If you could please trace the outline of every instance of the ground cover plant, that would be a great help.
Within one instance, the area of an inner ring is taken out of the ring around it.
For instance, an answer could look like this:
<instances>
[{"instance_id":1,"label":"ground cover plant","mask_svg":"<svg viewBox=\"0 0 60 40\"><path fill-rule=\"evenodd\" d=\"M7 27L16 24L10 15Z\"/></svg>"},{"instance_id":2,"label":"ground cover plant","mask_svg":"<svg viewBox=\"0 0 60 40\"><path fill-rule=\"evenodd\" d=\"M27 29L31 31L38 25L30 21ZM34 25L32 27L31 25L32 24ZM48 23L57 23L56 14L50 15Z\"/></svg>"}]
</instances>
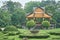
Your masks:
<instances>
[{"instance_id":1,"label":"ground cover plant","mask_svg":"<svg viewBox=\"0 0 60 40\"><path fill-rule=\"evenodd\" d=\"M25 29L18 29L20 33L21 34L15 35L7 35L10 33L5 34L2 32L0 32L0 39L5 40L9 40L7 39L12 40L23 40L21 39L25 38L20 36L25 36L25 37L28 36L27 38L29 39L27 40L59 40L60 39L60 35L52 35L49 33L53 31L58 32L60 31L60 28L56 28L58 29L45 30L40 30L39 33L35 34L33 34L29 31L31 30ZM50 37L44 38L46 37L43 37L48 35ZM57 31L55 31L55 30L56 30ZM13 32L14 32L14 31L13 30ZM12 32L12 34L13 34L13 33ZM36 36L36 37L35 38L35 36ZM42 37L39 37L40 36ZM37 37L38 37L38 38L37 39Z\"/></svg>"}]
</instances>

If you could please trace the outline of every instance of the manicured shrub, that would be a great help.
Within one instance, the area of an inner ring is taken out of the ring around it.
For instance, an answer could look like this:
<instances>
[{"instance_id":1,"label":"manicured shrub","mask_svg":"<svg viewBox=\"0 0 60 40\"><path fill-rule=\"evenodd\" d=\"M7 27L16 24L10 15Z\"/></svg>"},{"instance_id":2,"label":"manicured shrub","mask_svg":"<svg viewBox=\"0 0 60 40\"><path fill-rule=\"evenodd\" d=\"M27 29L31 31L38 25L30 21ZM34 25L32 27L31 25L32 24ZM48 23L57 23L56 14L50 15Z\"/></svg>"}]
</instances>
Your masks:
<instances>
[{"instance_id":1,"label":"manicured shrub","mask_svg":"<svg viewBox=\"0 0 60 40\"><path fill-rule=\"evenodd\" d=\"M21 34L20 33L19 38L27 37L28 38L46 38L51 37L47 34L48 35L23 35Z\"/></svg>"},{"instance_id":2,"label":"manicured shrub","mask_svg":"<svg viewBox=\"0 0 60 40\"><path fill-rule=\"evenodd\" d=\"M17 31L18 32L12 31L10 32L8 32L4 35L7 36L12 36L21 34L21 33Z\"/></svg>"},{"instance_id":3,"label":"manicured shrub","mask_svg":"<svg viewBox=\"0 0 60 40\"><path fill-rule=\"evenodd\" d=\"M3 39L8 39L8 37L6 36L4 36Z\"/></svg>"},{"instance_id":4,"label":"manicured shrub","mask_svg":"<svg viewBox=\"0 0 60 40\"><path fill-rule=\"evenodd\" d=\"M48 33L52 35L59 35L60 37L60 28L54 28L56 29L52 29L47 32Z\"/></svg>"},{"instance_id":5,"label":"manicured shrub","mask_svg":"<svg viewBox=\"0 0 60 40\"><path fill-rule=\"evenodd\" d=\"M17 28L14 26L7 26L4 31L17 31Z\"/></svg>"},{"instance_id":6,"label":"manicured shrub","mask_svg":"<svg viewBox=\"0 0 60 40\"><path fill-rule=\"evenodd\" d=\"M17 35L21 34L20 31L17 31L16 34Z\"/></svg>"},{"instance_id":7,"label":"manicured shrub","mask_svg":"<svg viewBox=\"0 0 60 40\"><path fill-rule=\"evenodd\" d=\"M36 23L35 22L34 20L29 20L31 21L27 21L26 26L29 28L34 27Z\"/></svg>"},{"instance_id":8,"label":"manicured shrub","mask_svg":"<svg viewBox=\"0 0 60 40\"><path fill-rule=\"evenodd\" d=\"M17 34L14 32L10 32L6 35L11 36L13 36Z\"/></svg>"},{"instance_id":9,"label":"manicured shrub","mask_svg":"<svg viewBox=\"0 0 60 40\"><path fill-rule=\"evenodd\" d=\"M7 33L9 32L7 31L2 31L2 33L6 34Z\"/></svg>"},{"instance_id":10,"label":"manicured shrub","mask_svg":"<svg viewBox=\"0 0 60 40\"><path fill-rule=\"evenodd\" d=\"M49 32L49 34L54 35L60 35L60 32Z\"/></svg>"},{"instance_id":11,"label":"manicured shrub","mask_svg":"<svg viewBox=\"0 0 60 40\"><path fill-rule=\"evenodd\" d=\"M60 38L52 38L52 40L60 40Z\"/></svg>"},{"instance_id":12,"label":"manicured shrub","mask_svg":"<svg viewBox=\"0 0 60 40\"><path fill-rule=\"evenodd\" d=\"M43 21L42 24L43 27L47 27L47 29L50 25L50 22L48 21Z\"/></svg>"}]
</instances>

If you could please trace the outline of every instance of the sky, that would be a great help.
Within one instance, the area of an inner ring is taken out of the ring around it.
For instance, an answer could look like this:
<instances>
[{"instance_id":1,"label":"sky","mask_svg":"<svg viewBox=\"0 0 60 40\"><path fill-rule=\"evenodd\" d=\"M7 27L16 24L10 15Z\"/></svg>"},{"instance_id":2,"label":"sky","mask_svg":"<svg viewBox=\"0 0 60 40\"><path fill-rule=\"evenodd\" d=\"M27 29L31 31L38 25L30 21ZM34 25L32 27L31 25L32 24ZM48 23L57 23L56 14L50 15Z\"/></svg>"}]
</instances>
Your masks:
<instances>
[{"instance_id":1,"label":"sky","mask_svg":"<svg viewBox=\"0 0 60 40\"><path fill-rule=\"evenodd\" d=\"M40 1L41 2L43 0L11 0L11 1L16 2L20 2L23 6L24 8L25 3L29 2L30 1ZM4 4L2 2L8 1L10 0L0 0L0 7ZM57 1L58 0L56 0L56 1Z\"/></svg>"}]
</instances>

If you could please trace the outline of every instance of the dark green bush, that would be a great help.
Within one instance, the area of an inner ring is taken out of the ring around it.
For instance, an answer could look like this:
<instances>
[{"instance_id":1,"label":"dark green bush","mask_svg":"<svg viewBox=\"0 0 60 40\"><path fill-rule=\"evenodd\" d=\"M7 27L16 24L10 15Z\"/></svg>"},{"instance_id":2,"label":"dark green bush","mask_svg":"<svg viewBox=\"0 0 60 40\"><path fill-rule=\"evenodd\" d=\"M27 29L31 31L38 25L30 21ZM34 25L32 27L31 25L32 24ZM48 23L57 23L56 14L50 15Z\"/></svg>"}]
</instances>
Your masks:
<instances>
[{"instance_id":1,"label":"dark green bush","mask_svg":"<svg viewBox=\"0 0 60 40\"><path fill-rule=\"evenodd\" d=\"M29 28L34 27L36 23L35 22L34 20L29 20L31 21L27 21L26 26Z\"/></svg>"},{"instance_id":2,"label":"dark green bush","mask_svg":"<svg viewBox=\"0 0 60 40\"><path fill-rule=\"evenodd\" d=\"M4 31L17 31L17 28L14 26L7 26Z\"/></svg>"},{"instance_id":3,"label":"dark green bush","mask_svg":"<svg viewBox=\"0 0 60 40\"><path fill-rule=\"evenodd\" d=\"M43 21L42 24L43 27L50 27L50 22L48 21Z\"/></svg>"}]
</instances>

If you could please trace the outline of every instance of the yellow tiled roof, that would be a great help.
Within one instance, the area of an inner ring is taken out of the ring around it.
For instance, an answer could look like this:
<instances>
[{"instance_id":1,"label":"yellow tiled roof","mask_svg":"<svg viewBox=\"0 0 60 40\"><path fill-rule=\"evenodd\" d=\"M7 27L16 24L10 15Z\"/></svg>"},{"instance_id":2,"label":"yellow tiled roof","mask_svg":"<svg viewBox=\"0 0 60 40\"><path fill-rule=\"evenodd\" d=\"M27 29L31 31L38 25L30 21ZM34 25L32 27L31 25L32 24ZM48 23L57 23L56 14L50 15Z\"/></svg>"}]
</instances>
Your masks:
<instances>
[{"instance_id":1,"label":"yellow tiled roof","mask_svg":"<svg viewBox=\"0 0 60 40\"><path fill-rule=\"evenodd\" d=\"M29 15L28 14L27 18L34 18L32 17L39 18L50 18L52 17L46 14L40 13L34 13L36 14L33 13Z\"/></svg>"},{"instance_id":2,"label":"yellow tiled roof","mask_svg":"<svg viewBox=\"0 0 60 40\"><path fill-rule=\"evenodd\" d=\"M43 12L45 11L40 8L36 8L33 12L33 13L27 16L27 18L35 18L33 17L38 18L44 18L42 17L47 18L51 18L51 16L50 16Z\"/></svg>"}]
</instances>

